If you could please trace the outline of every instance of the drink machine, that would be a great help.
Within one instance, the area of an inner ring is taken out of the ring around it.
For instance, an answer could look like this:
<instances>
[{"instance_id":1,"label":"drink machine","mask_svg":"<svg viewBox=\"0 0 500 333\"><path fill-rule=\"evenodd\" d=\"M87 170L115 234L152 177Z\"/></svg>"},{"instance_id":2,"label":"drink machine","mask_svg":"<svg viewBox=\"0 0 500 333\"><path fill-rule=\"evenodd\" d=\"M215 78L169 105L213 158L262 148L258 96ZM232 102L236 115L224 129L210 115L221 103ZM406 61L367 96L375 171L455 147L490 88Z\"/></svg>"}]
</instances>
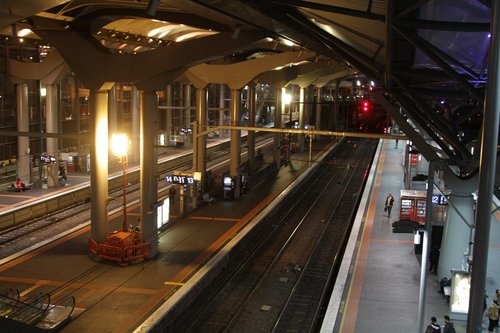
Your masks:
<instances>
[{"instance_id":1,"label":"drink machine","mask_svg":"<svg viewBox=\"0 0 500 333\"><path fill-rule=\"evenodd\" d=\"M235 177L224 175L223 180L223 198L226 199L234 199L235 185Z\"/></svg>"},{"instance_id":2,"label":"drink machine","mask_svg":"<svg viewBox=\"0 0 500 333\"><path fill-rule=\"evenodd\" d=\"M412 222L416 222L424 226L426 219L426 191L408 190L401 190L400 197L400 220L408 220Z\"/></svg>"}]
</instances>

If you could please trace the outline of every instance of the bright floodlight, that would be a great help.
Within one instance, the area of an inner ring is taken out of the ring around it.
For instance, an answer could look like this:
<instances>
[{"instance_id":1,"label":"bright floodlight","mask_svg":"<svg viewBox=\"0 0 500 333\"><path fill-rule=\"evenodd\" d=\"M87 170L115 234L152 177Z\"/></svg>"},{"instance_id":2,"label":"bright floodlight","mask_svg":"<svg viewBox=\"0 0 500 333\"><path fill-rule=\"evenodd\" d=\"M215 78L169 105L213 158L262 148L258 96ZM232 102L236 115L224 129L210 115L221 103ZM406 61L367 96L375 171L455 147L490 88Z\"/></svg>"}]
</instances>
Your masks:
<instances>
[{"instance_id":1,"label":"bright floodlight","mask_svg":"<svg viewBox=\"0 0 500 333\"><path fill-rule=\"evenodd\" d=\"M292 96L289 94L284 94L283 97L283 102L286 104L290 104L291 102Z\"/></svg>"},{"instance_id":2,"label":"bright floodlight","mask_svg":"<svg viewBox=\"0 0 500 333\"><path fill-rule=\"evenodd\" d=\"M123 156L127 155L128 142L128 138L126 134L122 133L118 134L113 134L111 140L111 148L113 153L118 156Z\"/></svg>"}]
</instances>

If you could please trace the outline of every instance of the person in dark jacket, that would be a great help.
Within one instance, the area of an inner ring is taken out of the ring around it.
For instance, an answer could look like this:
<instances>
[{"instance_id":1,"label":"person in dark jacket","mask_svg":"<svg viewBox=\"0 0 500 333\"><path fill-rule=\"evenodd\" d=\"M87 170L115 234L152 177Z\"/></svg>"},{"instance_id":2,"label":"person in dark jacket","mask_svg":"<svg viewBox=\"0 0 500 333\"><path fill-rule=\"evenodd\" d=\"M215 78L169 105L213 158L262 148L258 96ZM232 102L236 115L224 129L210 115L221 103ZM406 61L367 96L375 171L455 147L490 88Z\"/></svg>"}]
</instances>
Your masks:
<instances>
[{"instance_id":1,"label":"person in dark jacket","mask_svg":"<svg viewBox=\"0 0 500 333\"><path fill-rule=\"evenodd\" d=\"M394 202L394 197L390 193L386 198L385 202L385 206L384 210L388 213L387 214L389 218L391 216L391 212Z\"/></svg>"},{"instance_id":2,"label":"person in dark jacket","mask_svg":"<svg viewBox=\"0 0 500 333\"><path fill-rule=\"evenodd\" d=\"M444 318L445 323L443 327L443 333L456 333L454 326L454 323L450 321L450 317L447 315L445 315Z\"/></svg>"},{"instance_id":3,"label":"person in dark jacket","mask_svg":"<svg viewBox=\"0 0 500 333\"><path fill-rule=\"evenodd\" d=\"M430 265L429 268L429 272L432 272L433 274L437 274L438 263L439 259L440 253L439 247L437 245L433 245L430 251L429 258Z\"/></svg>"},{"instance_id":4,"label":"person in dark jacket","mask_svg":"<svg viewBox=\"0 0 500 333\"><path fill-rule=\"evenodd\" d=\"M432 317L431 320L431 324L428 325L426 329L425 333L441 333L441 328L439 324L437 323L437 319L436 317Z\"/></svg>"}]
</instances>

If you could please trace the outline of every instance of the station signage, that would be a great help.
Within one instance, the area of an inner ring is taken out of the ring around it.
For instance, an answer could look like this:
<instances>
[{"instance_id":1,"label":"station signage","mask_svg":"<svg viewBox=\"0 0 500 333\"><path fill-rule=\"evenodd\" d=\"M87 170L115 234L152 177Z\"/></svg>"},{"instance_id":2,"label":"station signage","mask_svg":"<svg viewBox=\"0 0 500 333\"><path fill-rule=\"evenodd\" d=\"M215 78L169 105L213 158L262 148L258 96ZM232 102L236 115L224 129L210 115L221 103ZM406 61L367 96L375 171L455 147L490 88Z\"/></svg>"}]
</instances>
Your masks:
<instances>
[{"instance_id":1,"label":"station signage","mask_svg":"<svg viewBox=\"0 0 500 333\"><path fill-rule=\"evenodd\" d=\"M448 204L447 197L443 195L437 194L433 194L432 197L432 204L435 205L446 205Z\"/></svg>"},{"instance_id":2,"label":"station signage","mask_svg":"<svg viewBox=\"0 0 500 333\"><path fill-rule=\"evenodd\" d=\"M175 170L172 175L167 175L165 178L168 183L178 184L183 185L194 185L196 181L201 181L201 173L199 172L195 172L183 171Z\"/></svg>"},{"instance_id":3,"label":"station signage","mask_svg":"<svg viewBox=\"0 0 500 333\"><path fill-rule=\"evenodd\" d=\"M166 180L169 184L170 183L185 185L193 185L195 181L194 177L192 176L172 175L168 175L166 176Z\"/></svg>"},{"instance_id":4,"label":"station signage","mask_svg":"<svg viewBox=\"0 0 500 333\"><path fill-rule=\"evenodd\" d=\"M53 156L41 155L40 158L41 163L52 164L58 163L56 157Z\"/></svg>"}]
</instances>

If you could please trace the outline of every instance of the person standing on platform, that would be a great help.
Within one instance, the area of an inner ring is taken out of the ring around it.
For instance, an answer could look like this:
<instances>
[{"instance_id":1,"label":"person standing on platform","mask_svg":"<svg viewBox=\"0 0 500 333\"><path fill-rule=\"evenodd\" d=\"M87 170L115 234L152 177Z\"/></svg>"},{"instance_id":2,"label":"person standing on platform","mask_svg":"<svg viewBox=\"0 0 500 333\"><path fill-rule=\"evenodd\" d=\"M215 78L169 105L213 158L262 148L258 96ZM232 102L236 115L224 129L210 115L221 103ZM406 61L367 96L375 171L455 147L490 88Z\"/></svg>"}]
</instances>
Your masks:
<instances>
[{"instance_id":1,"label":"person standing on platform","mask_svg":"<svg viewBox=\"0 0 500 333\"><path fill-rule=\"evenodd\" d=\"M437 274L437 268L439 259L440 251L438 246L437 245L433 245L430 251L429 258L430 265L429 270L429 272L432 272L433 274Z\"/></svg>"},{"instance_id":2,"label":"person standing on platform","mask_svg":"<svg viewBox=\"0 0 500 333\"><path fill-rule=\"evenodd\" d=\"M394 198L391 193L386 198L385 203L385 207L384 211L386 211L389 217L391 216L391 212L394 202Z\"/></svg>"},{"instance_id":3,"label":"person standing on platform","mask_svg":"<svg viewBox=\"0 0 500 333\"><path fill-rule=\"evenodd\" d=\"M445 323L443 327L443 333L456 333L456 331L454 327L454 323L450 321L450 317L447 315L444 316Z\"/></svg>"},{"instance_id":4,"label":"person standing on platform","mask_svg":"<svg viewBox=\"0 0 500 333\"><path fill-rule=\"evenodd\" d=\"M176 190L174 185L172 185L169 190L169 199L170 205L171 207L175 204L174 203L176 192Z\"/></svg>"},{"instance_id":5,"label":"person standing on platform","mask_svg":"<svg viewBox=\"0 0 500 333\"><path fill-rule=\"evenodd\" d=\"M432 317L431 320L431 324L428 325L426 329L425 333L441 333L441 328L437 321L436 317Z\"/></svg>"},{"instance_id":6,"label":"person standing on platform","mask_svg":"<svg viewBox=\"0 0 500 333\"><path fill-rule=\"evenodd\" d=\"M488 308L486 312L486 316L487 316L489 320L488 333L493 333L494 329L498 326L499 320L499 310L498 301L494 300L490 306Z\"/></svg>"},{"instance_id":7,"label":"person standing on platform","mask_svg":"<svg viewBox=\"0 0 500 333\"><path fill-rule=\"evenodd\" d=\"M494 294L493 301L497 300L495 301L497 301L497 305L499 305L500 303L500 289L496 289L495 292L495 296Z\"/></svg>"}]
</instances>

